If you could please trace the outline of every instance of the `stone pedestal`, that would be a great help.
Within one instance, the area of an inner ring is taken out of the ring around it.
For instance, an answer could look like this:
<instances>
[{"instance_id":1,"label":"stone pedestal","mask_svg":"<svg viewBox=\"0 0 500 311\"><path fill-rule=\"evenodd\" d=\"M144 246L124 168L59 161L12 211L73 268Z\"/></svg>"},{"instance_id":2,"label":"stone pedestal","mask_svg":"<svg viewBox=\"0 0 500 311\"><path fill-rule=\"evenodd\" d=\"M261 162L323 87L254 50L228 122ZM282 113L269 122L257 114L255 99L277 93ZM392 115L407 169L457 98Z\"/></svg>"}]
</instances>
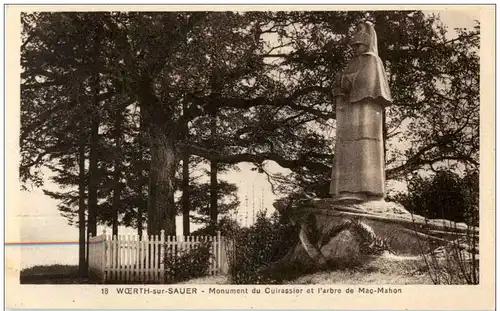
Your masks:
<instances>
[{"instance_id":1,"label":"stone pedestal","mask_svg":"<svg viewBox=\"0 0 500 311\"><path fill-rule=\"evenodd\" d=\"M470 234L470 230L474 230L478 236L478 229L469 227L463 223L455 223L447 220L437 219L427 220L422 216L410 214L401 204L381 200L358 203L349 203L345 201L341 204L332 199L300 201L293 207L274 206L281 212L285 212L297 226L300 226L299 242L283 259L273 265L273 269L280 267L300 267L313 270L358 265L388 253L398 256L419 256Z\"/></svg>"}]
</instances>

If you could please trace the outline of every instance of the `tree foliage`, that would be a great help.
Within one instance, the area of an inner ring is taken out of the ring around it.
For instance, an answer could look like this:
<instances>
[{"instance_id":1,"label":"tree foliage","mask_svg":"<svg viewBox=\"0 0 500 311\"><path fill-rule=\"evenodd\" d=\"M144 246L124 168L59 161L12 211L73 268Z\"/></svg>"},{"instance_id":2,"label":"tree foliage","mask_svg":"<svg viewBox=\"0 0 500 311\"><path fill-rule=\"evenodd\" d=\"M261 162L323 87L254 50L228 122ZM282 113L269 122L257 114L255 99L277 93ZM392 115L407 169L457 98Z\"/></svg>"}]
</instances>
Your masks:
<instances>
[{"instance_id":1,"label":"tree foliage","mask_svg":"<svg viewBox=\"0 0 500 311\"><path fill-rule=\"evenodd\" d=\"M256 221L251 227L240 230L236 232L231 236L232 240L231 248L229 250L229 277L232 284L264 284L275 283L279 281L270 276L263 276L260 270L275 262L283 257L297 241L297 228L285 217L276 212L270 217L266 217L265 213L258 213Z\"/></svg>"},{"instance_id":2,"label":"tree foliage","mask_svg":"<svg viewBox=\"0 0 500 311\"><path fill-rule=\"evenodd\" d=\"M335 109L331 90L336 75L342 71L351 54L346 42L356 23L362 20L374 21L379 40L379 54L385 65L394 102L386 111L387 178L402 179L409 173L450 164L450 168L464 164L478 169L479 163L479 25L472 29L458 29L453 37L437 17L418 11L341 11L317 12L67 12L23 14L21 109L21 180L26 184L43 185L43 168L49 168L56 175L54 181L66 190L51 195L62 200L61 210L69 215L74 212L78 169L77 156L80 139L84 137L86 156L96 155L96 165L85 168L96 183L86 191L97 188L98 222L110 224L117 210L120 224L139 227L146 219L149 233L157 233L161 228L174 233L178 205L175 201L176 179L182 152L231 169L240 162L251 162L274 182L277 190L288 195L299 192L320 197L328 196L335 126ZM206 186L193 184L191 188L197 211L206 216ZM233 197L232 203L220 210L230 209L239 203L234 198L235 187L221 182L218 197ZM289 176L269 174L266 164L271 161L292 172ZM209 135L213 119L213 111L217 111L217 136ZM91 124L99 117L97 136L92 141ZM186 140L183 129L188 123L190 137Z\"/></svg>"},{"instance_id":3,"label":"tree foliage","mask_svg":"<svg viewBox=\"0 0 500 311\"><path fill-rule=\"evenodd\" d=\"M471 226L479 226L479 175L477 171L467 172L463 177L452 171L440 170L431 176L425 177L418 174L414 174L408 183L408 192L395 194L391 199L402 203L408 211L416 213L430 219L446 219L458 222L464 222Z\"/></svg>"}]
</instances>

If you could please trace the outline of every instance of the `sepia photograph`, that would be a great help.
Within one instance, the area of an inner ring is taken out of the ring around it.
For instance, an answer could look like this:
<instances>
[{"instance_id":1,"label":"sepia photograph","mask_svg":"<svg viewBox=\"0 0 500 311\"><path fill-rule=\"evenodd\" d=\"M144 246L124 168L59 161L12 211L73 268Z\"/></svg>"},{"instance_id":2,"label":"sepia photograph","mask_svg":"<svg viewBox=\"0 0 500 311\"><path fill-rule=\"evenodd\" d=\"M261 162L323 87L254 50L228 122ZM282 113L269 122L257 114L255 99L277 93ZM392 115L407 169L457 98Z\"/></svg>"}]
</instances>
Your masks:
<instances>
[{"instance_id":1,"label":"sepia photograph","mask_svg":"<svg viewBox=\"0 0 500 311\"><path fill-rule=\"evenodd\" d=\"M19 73L12 76L20 91L10 107L18 117L14 170L16 205L6 207L17 222L10 229L18 233L6 236L6 263L9 270L9 250L18 254L16 283L23 287L36 284L40 288L56 285L100 287L99 294L107 294L118 285L131 286L131 293L161 289L171 295L194 295L202 284L206 295L240 294L246 289L227 285L265 285L265 295L303 295L304 289L298 285L315 285L317 295L345 291L332 286L356 285L355 294L401 295L406 285L437 286L461 285L463 290L492 285L494 201L484 196L483 184L494 182L492 159L485 164L483 154L494 152L492 114L482 117L486 105L493 112L495 101L483 102L484 39L482 15L495 7L444 7L422 6L416 9L335 8L293 9L286 7L242 9L236 7L177 10L94 9L85 5L76 10L48 10L41 7L19 10L18 46ZM482 137L485 121L489 122L488 138ZM488 228L486 248L483 239L483 224ZM494 58L494 49L485 53Z\"/></svg>"}]
</instances>

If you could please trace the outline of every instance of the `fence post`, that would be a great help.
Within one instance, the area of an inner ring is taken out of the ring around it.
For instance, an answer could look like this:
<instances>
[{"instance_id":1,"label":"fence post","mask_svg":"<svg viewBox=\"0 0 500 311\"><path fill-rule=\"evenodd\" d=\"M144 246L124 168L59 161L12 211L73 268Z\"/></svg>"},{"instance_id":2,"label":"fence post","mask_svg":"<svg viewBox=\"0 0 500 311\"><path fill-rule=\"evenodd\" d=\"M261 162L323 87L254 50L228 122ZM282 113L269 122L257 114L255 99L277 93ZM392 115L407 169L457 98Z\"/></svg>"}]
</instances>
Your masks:
<instances>
[{"instance_id":1,"label":"fence post","mask_svg":"<svg viewBox=\"0 0 500 311\"><path fill-rule=\"evenodd\" d=\"M212 236L214 235L210 236L211 246L212 250L211 251L213 257L212 258L211 270L212 269L211 275L215 275L216 274L217 264L217 243L216 236Z\"/></svg>"},{"instance_id":2,"label":"fence post","mask_svg":"<svg viewBox=\"0 0 500 311\"><path fill-rule=\"evenodd\" d=\"M165 271L164 266L165 256L167 255L165 249L166 248L165 241L165 231L163 228L160 232L159 254L159 261L160 261L158 266L159 268L159 279L161 283L165 283Z\"/></svg>"},{"instance_id":3,"label":"fence post","mask_svg":"<svg viewBox=\"0 0 500 311\"><path fill-rule=\"evenodd\" d=\"M227 264L227 258L226 243L226 239L225 237L221 235L220 238L219 246L220 248L220 269L219 273L224 275L227 274L228 269Z\"/></svg>"},{"instance_id":4,"label":"fence post","mask_svg":"<svg viewBox=\"0 0 500 311\"><path fill-rule=\"evenodd\" d=\"M104 227L103 231L101 251L102 252L101 257L101 281L104 283L106 280L106 267L107 243L106 229Z\"/></svg>"},{"instance_id":5,"label":"fence post","mask_svg":"<svg viewBox=\"0 0 500 311\"><path fill-rule=\"evenodd\" d=\"M111 281L114 277L115 275L116 257L117 259L115 244L115 236L111 235L109 240L111 241L108 243L109 247L109 263L107 279Z\"/></svg>"},{"instance_id":6,"label":"fence post","mask_svg":"<svg viewBox=\"0 0 500 311\"><path fill-rule=\"evenodd\" d=\"M151 235L151 250L152 248L151 256L151 260L152 266L151 271L151 275L153 282L157 283L157 274L158 264L157 266L158 259L157 242L159 238L157 235Z\"/></svg>"},{"instance_id":7,"label":"fence post","mask_svg":"<svg viewBox=\"0 0 500 311\"><path fill-rule=\"evenodd\" d=\"M221 230L217 231L217 269L216 274L220 274L222 269L222 254L221 249L222 245L221 240L221 233L220 231Z\"/></svg>"}]
</instances>

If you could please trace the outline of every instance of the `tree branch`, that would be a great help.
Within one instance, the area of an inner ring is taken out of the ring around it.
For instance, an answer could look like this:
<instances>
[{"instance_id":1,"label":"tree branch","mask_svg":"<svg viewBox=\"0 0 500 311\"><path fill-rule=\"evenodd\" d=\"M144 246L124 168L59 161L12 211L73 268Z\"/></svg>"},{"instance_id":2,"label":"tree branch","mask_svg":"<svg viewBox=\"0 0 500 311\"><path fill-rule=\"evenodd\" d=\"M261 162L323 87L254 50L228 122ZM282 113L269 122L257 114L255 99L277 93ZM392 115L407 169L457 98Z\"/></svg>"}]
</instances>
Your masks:
<instances>
[{"instance_id":1,"label":"tree branch","mask_svg":"<svg viewBox=\"0 0 500 311\"><path fill-rule=\"evenodd\" d=\"M67 108L65 101L52 108L47 110L40 115L36 121L30 124L25 124L21 127L20 142L21 145L31 132L32 132L44 124L53 117L53 114L60 110L72 110L77 104L76 102L72 102ZM115 95L115 91L110 91L105 93L99 94L97 97L98 101L102 101L111 98Z\"/></svg>"},{"instance_id":2,"label":"tree branch","mask_svg":"<svg viewBox=\"0 0 500 311\"><path fill-rule=\"evenodd\" d=\"M265 161L270 160L275 162L284 168L293 169L301 167L305 167L312 170L323 170L327 171L331 169L329 166L319 163L311 161L305 157L293 160L287 159L280 155L266 152L253 154L251 153L244 153L228 155L223 155L218 152L214 152L214 151L195 144L185 145L191 154L199 156L209 160L214 160L228 164L235 164L243 162L248 162L256 164L261 164Z\"/></svg>"},{"instance_id":3,"label":"tree branch","mask_svg":"<svg viewBox=\"0 0 500 311\"><path fill-rule=\"evenodd\" d=\"M415 158L413 157L405 163L397 167L386 170L387 179L395 179L401 176L403 173L408 172L416 168L420 167L424 165L432 165L439 162L446 160L453 160L464 163L464 162L472 164L479 167L479 163L470 156L458 156L444 156L436 157L431 159L427 159Z\"/></svg>"},{"instance_id":4,"label":"tree branch","mask_svg":"<svg viewBox=\"0 0 500 311\"><path fill-rule=\"evenodd\" d=\"M227 108L248 109L252 107L263 106L273 106L278 107L283 106L287 106L293 109L306 112L316 116L319 118L327 120L335 118L335 112L324 112L308 106L304 106L294 103L297 99L310 93L316 92L326 94L333 103L333 96L332 92L329 88L318 86L310 86L297 90L287 97L271 100L264 97L259 97L251 99L237 98L222 98L217 103L217 108ZM214 104L210 100L210 96L202 97L197 97L191 94L190 98L193 103L188 109L187 112L186 117L193 119L203 114L208 106Z\"/></svg>"},{"instance_id":5,"label":"tree branch","mask_svg":"<svg viewBox=\"0 0 500 311\"><path fill-rule=\"evenodd\" d=\"M27 171L32 167L39 164L43 161L44 157L53 153L61 150L61 148L57 146L53 146L48 148L44 151L38 154L38 156L33 160L25 164L21 164L19 167L20 173L22 174Z\"/></svg>"},{"instance_id":6,"label":"tree branch","mask_svg":"<svg viewBox=\"0 0 500 311\"><path fill-rule=\"evenodd\" d=\"M465 34L461 35L456 38L449 40L443 43L446 45L447 44L453 43L460 40L465 39L466 39L481 35L477 32L472 32L474 33Z\"/></svg>"},{"instance_id":7,"label":"tree branch","mask_svg":"<svg viewBox=\"0 0 500 311\"><path fill-rule=\"evenodd\" d=\"M290 57L291 54L281 53L277 53L273 54L266 54L261 57L268 58L285 58Z\"/></svg>"}]
</instances>

